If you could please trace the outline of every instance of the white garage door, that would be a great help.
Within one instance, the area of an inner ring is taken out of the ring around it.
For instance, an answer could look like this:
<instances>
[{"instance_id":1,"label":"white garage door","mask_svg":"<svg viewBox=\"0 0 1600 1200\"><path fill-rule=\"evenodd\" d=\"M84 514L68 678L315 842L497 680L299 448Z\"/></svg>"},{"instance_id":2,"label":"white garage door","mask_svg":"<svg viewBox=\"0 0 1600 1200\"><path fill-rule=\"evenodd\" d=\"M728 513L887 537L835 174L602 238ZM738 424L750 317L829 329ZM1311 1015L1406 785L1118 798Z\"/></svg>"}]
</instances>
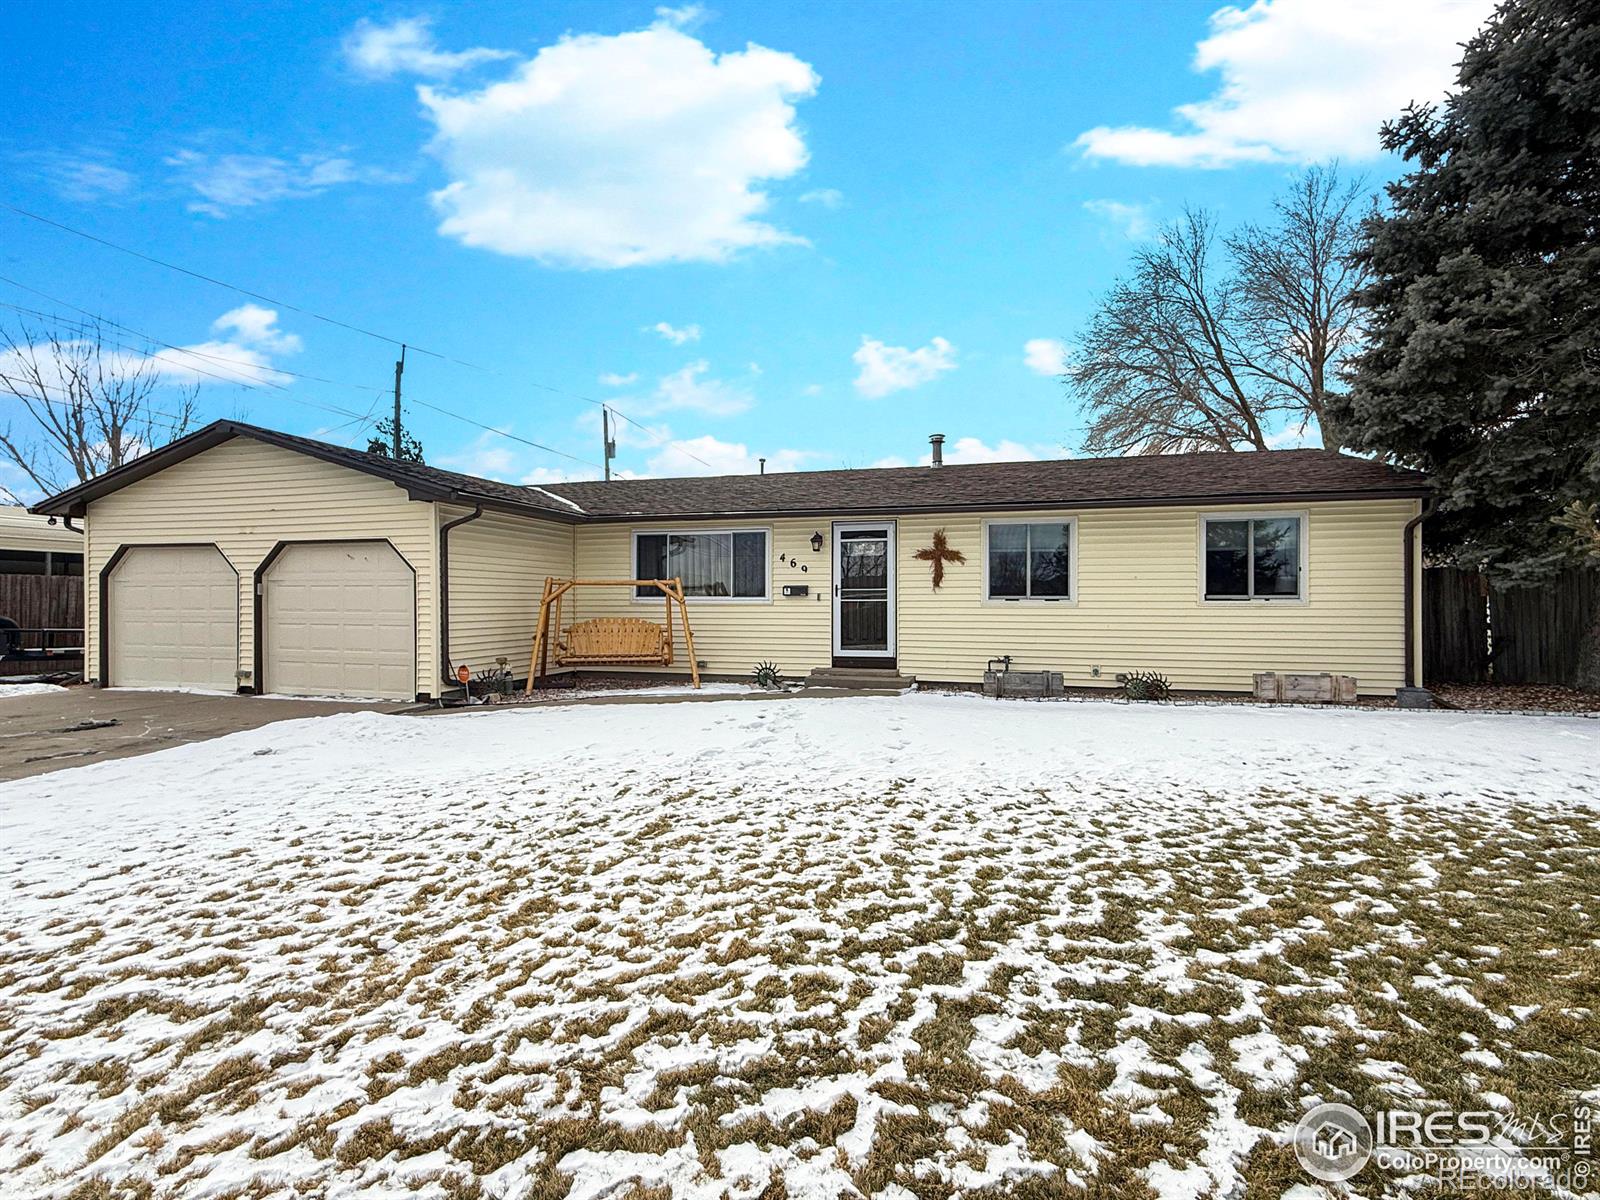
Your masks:
<instances>
[{"instance_id":1,"label":"white garage door","mask_svg":"<svg viewBox=\"0 0 1600 1200\"><path fill-rule=\"evenodd\" d=\"M108 681L111 686L186 687L233 691L237 688L238 576L215 545L195 546L136 547L126 551L110 575L107 589Z\"/></svg>"},{"instance_id":2,"label":"white garage door","mask_svg":"<svg viewBox=\"0 0 1600 1200\"><path fill-rule=\"evenodd\" d=\"M271 693L412 699L415 695L415 578L411 569L387 542L298 543L285 548L269 567L263 578L262 615L264 686Z\"/></svg>"}]
</instances>

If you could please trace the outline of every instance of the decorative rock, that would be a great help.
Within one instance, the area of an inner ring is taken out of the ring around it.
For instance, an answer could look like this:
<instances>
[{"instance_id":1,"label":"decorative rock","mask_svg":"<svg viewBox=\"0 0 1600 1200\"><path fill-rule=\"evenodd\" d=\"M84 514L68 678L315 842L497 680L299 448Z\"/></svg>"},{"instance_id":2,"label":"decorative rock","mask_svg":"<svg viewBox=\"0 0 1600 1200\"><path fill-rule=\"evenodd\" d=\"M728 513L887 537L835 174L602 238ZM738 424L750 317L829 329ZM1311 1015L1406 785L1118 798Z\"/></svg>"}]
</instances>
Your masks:
<instances>
[{"instance_id":1,"label":"decorative rock","mask_svg":"<svg viewBox=\"0 0 1600 1200\"><path fill-rule=\"evenodd\" d=\"M1417 687L1401 687L1396 690L1396 703L1398 708L1405 709L1431 709L1435 707L1435 701L1432 692L1425 688Z\"/></svg>"}]
</instances>

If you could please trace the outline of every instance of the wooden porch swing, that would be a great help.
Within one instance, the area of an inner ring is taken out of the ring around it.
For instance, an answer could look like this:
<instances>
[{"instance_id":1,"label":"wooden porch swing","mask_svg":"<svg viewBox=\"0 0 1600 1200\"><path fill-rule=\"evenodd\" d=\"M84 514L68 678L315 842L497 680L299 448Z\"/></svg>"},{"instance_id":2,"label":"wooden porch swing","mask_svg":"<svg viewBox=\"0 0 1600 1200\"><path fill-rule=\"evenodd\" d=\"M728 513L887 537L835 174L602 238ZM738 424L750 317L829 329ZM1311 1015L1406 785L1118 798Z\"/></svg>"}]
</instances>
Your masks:
<instances>
[{"instance_id":1,"label":"wooden porch swing","mask_svg":"<svg viewBox=\"0 0 1600 1200\"><path fill-rule=\"evenodd\" d=\"M674 605L681 616L693 688L700 688L698 667L682 584L680 578L611 580L546 578L542 596L529 666L527 694L531 694L553 657L557 666L670 666L674 660ZM639 588L650 587L662 592L665 600L666 624L633 617L596 617L562 627L563 598L577 587L627 587L635 595Z\"/></svg>"}]
</instances>

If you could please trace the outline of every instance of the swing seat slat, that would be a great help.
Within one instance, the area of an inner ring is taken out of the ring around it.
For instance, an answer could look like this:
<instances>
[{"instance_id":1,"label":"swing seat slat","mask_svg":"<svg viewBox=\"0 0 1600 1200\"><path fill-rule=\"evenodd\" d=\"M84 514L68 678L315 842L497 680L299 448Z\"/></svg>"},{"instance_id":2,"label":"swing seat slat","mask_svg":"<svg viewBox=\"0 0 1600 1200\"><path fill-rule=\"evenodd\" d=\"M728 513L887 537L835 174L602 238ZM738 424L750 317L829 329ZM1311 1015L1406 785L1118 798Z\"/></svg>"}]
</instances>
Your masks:
<instances>
[{"instance_id":1,"label":"swing seat slat","mask_svg":"<svg viewBox=\"0 0 1600 1200\"><path fill-rule=\"evenodd\" d=\"M638 618L599 617L573 624L556 645L553 658L561 666L583 665L630 664L671 665L673 658L671 644L662 625Z\"/></svg>"}]
</instances>

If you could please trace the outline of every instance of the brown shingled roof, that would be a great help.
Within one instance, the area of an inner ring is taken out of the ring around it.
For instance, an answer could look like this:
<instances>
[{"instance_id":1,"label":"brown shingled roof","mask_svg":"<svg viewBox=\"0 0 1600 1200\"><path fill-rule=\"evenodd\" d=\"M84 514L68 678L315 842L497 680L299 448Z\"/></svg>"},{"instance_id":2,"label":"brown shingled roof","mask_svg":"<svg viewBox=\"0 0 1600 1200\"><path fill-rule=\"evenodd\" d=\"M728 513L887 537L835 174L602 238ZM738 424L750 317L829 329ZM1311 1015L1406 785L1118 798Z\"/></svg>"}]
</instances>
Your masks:
<instances>
[{"instance_id":1,"label":"brown shingled roof","mask_svg":"<svg viewBox=\"0 0 1600 1200\"><path fill-rule=\"evenodd\" d=\"M546 489L575 501L591 519L715 515L821 514L1038 507L1101 507L1161 504L1423 496L1428 490L1424 475L1366 459L1317 449L1056 460L880 469L843 470L559 484Z\"/></svg>"},{"instance_id":2,"label":"brown shingled roof","mask_svg":"<svg viewBox=\"0 0 1600 1200\"><path fill-rule=\"evenodd\" d=\"M360 450L229 420L219 420L126 464L51 497L30 508L31 512L80 517L89 502L192 456L237 437L249 438L384 479L403 489L411 499L444 501L470 505L479 503L506 511L571 520L579 515L568 503L546 491L406 462L400 462Z\"/></svg>"},{"instance_id":3,"label":"brown shingled roof","mask_svg":"<svg viewBox=\"0 0 1600 1200\"><path fill-rule=\"evenodd\" d=\"M247 437L386 479L415 499L473 505L571 522L700 516L755 517L992 509L1121 507L1189 503L1236 503L1423 496L1429 491L1424 475L1361 458L1320 450L1261 451L870 469L572 483L533 488L392 460L358 450L232 421L218 421L128 464L43 501L30 511L77 517L92 500L235 437Z\"/></svg>"}]
</instances>

